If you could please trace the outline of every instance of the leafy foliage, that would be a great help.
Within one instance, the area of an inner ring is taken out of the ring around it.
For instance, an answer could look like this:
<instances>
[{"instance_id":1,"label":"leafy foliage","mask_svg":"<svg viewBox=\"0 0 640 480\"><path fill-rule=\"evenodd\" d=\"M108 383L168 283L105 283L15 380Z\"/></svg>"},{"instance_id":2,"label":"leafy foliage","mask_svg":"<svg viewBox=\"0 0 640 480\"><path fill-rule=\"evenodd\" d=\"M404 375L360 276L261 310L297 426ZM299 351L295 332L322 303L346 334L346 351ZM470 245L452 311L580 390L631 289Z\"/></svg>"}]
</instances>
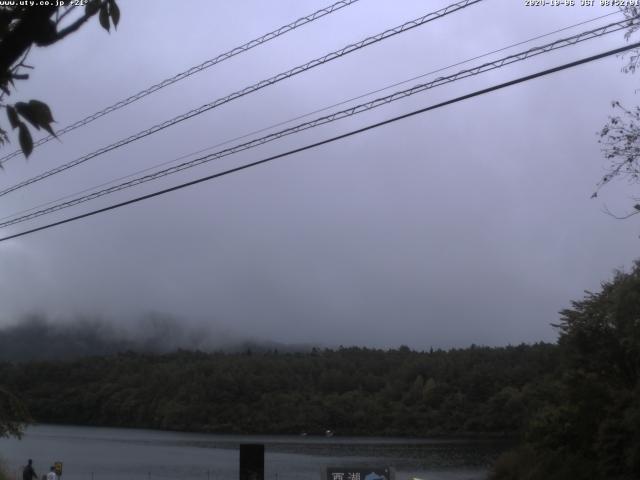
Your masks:
<instances>
[{"instance_id":1,"label":"leafy foliage","mask_svg":"<svg viewBox=\"0 0 640 480\"><path fill-rule=\"evenodd\" d=\"M634 183L638 183L640 179L640 107L630 108L623 107L618 101L612 101L612 107L615 113L609 116L606 124L599 133L599 142L603 153L609 164L608 172L604 174L591 198L597 197L601 188L616 178L625 178ZM635 23L640 17L640 7L631 5L620 8L629 22L629 26L625 34L627 41L640 27L639 23ZM621 71L634 74L640 65L640 50L634 49L628 54L628 61ZM640 213L640 197L635 199L630 211L622 215L606 212L619 219L625 219Z\"/></svg>"},{"instance_id":2,"label":"leafy foliage","mask_svg":"<svg viewBox=\"0 0 640 480\"><path fill-rule=\"evenodd\" d=\"M56 136L51 125L55 121L48 105L41 101L32 99L26 102L18 102L12 105L5 102L5 97L10 95L16 81L23 81L29 78L25 70L34 68L24 63L32 46L44 47L54 44L79 29L88 19L99 11L101 25L109 32L110 21L116 27L120 18L120 13L115 0L90 0L86 5L84 13L70 22L66 20L76 7L72 5L62 6L55 6L55 2L46 2L48 5L26 5L30 2L8 2L0 6L0 107L6 110L8 122L12 130L17 130L18 141L26 158L33 152L33 139L28 124L37 130L43 129L51 135ZM24 421L28 419L27 412L18 399L7 390L0 388L0 436L13 435L19 436ZM9 141L9 135L6 129L0 127L0 146Z\"/></svg>"},{"instance_id":3,"label":"leafy foliage","mask_svg":"<svg viewBox=\"0 0 640 480\"><path fill-rule=\"evenodd\" d=\"M0 387L0 438L14 436L20 438L24 425L30 421L30 416L23 402L9 391Z\"/></svg>"},{"instance_id":4,"label":"leafy foliage","mask_svg":"<svg viewBox=\"0 0 640 480\"><path fill-rule=\"evenodd\" d=\"M521 446L505 454L493 467L493 480L627 480L640 478L640 261L629 273L619 272L596 293L590 292L560 313L558 345L541 344L499 348L476 347L446 351L415 352L405 347L387 351L362 348L316 349L306 353L251 352L239 353L210 353L179 351L168 354L125 353L65 361L44 361L21 363L0 363L0 376L13 391L20 392L37 421L216 432L257 433L320 433L330 428L340 434L373 435L503 434L520 437Z\"/></svg>"},{"instance_id":5,"label":"leafy foliage","mask_svg":"<svg viewBox=\"0 0 640 480\"><path fill-rule=\"evenodd\" d=\"M629 21L629 26L625 34L625 39L628 40L640 28L640 24L636 23L632 23L632 21L636 21L640 16L640 6L628 5L620 8L622 12ZM623 72L628 73L635 73L640 63L640 52L637 50L632 50L629 56L629 60L627 64L623 69Z\"/></svg>"},{"instance_id":6,"label":"leafy foliage","mask_svg":"<svg viewBox=\"0 0 640 480\"><path fill-rule=\"evenodd\" d=\"M131 353L74 360L0 364L0 375L13 390L21 392L36 421L45 422L219 432L258 433L320 433L330 428L340 434L383 435L415 435L490 432L499 435L512 435L521 430L528 417L541 403L537 387L557 366L557 347L548 344L499 348L475 347L449 351L415 352L405 347L388 351L359 348L342 348L338 350L316 350L306 353L208 353L181 351L164 355Z\"/></svg>"},{"instance_id":7,"label":"leafy foliage","mask_svg":"<svg viewBox=\"0 0 640 480\"><path fill-rule=\"evenodd\" d=\"M598 190L616 178L625 178L634 183L640 183L640 107L629 109L625 108L619 102L615 101L611 105L617 113L610 116L608 121L601 131L599 141L604 156L610 162L608 173L604 175L598 186ZM639 203L633 205L633 210L621 218L627 218L640 212L640 199L636 198ZM597 190L592 196L597 196Z\"/></svg>"},{"instance_id":8,"label":"leafy foliage","mask_svg":"<svg viewBox=\"0 0 640 480\"><path fill-rule=\"evenodd\" d=\"M640 478L640 261L630 273L617 272L613 280L603 284L600 293L586 292L584 299L572 303L572 307L561 312L559 348L562 356L562 367L554 381L555 385L544 406L530 418L526 430L524 447L517 452L512 452L496 465L494 479L556 479L623 480ZM535 465L531 471L520 472L518 465Z\"/></svg>"},{"instance_id":9,"label":"leafy foliage","mask_svg":"<svg viewBox=\"0 0 640 480\"><path fill-rule=\"evenodd\" d=\"M74 5L56 6L54 1L48 5L28 6L15 1L15 5L4 5L0 7L0 107L5 108L11 129L16 130L21 149L27 158L33 151L33 139L28 124L38 130L42 129L55 136L52 126L54 119L49 107L43 102L36 100L25 102L18 102L12 105L5 102L4 97L10 95L16 81L30 78L25 70L34 68L24 63L32 46L44 47L54 44L76 31L91 17L98 14L100 25L109 32L112 24L115 29L120 21L120 10L115 0L91 0L85 5L84 13L75 16L72 21L68 21L79 8ZM7 143L10 139L7 130L0 127L0 145Z\"/></svg>"}]
</instances>

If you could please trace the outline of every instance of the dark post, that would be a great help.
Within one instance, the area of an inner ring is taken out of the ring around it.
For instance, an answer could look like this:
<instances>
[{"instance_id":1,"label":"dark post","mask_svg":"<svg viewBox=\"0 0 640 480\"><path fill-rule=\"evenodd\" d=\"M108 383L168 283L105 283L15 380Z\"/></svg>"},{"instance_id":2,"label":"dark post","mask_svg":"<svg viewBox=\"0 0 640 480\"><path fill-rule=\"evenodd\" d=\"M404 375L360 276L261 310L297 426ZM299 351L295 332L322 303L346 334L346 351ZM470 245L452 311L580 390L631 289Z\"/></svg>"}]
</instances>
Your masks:
<instances>
[{"instance_id":1,"label":"dark post","mask_svg":"<svg viewBox=\"0 0 640 480\"><path fill-rule=\"evenodd\" d=\"M264 480L264 444L240 444L240 480Z\"/></svg>"}]
</instances>

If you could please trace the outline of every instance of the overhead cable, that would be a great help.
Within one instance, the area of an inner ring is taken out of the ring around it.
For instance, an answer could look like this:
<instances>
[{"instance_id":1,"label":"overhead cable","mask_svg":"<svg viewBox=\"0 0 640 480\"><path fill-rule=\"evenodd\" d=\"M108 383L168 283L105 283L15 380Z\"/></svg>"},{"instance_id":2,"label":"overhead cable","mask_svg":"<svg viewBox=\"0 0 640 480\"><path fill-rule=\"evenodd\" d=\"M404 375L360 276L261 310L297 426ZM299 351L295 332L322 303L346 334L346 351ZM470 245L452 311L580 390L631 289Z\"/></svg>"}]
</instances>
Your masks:
<instances>
[{"instance_id":1,"label":"overhead cable","mask_svg":"<svg viewBox=\"0 0 640 480\"><path fill-rule=\"evenodd\" d=\"M49 135L33 143L33 147L35 148L76 129L86 125L96 120L177 82L189 77L237 55L245 52L267 42L323 17L359 1L360 0L341 0L329 6L323 8L270 32L197 65L164 80L86 117L55 132L56 136ZM0 158L0 165L4 165L7 161L22 154L22 150L17 150Z\"/></svg>"},{"instance_id":2,"label":"overhead cable","mask_svg":"<svg viewBox=\"0 0 640 480\"><path fill-rule=\"evenodd\" d=\"M175 191L218 178L281 158L305 151L359 134L388 124L485 94L554 73L634 49L640 48L640 42L631 44L541 71L483 89L401 115L332 137L278 154L247 164L161 190L102 208L35 228L0 238L0 242L9 240L92 216L146 200Z\"/></svg>"},{"instance_id":3,"label":"overhead cable","mask_svg":"<svg viewBox=\"0 0 640 480\"><path fill-rule=\"evenodd\" d=\"M215 144L145 168L127 174L76 192L64 195L55 199L30 207L0 218L0 222L27 213L37 210L92 191L158 168L163 167L223 146L273 129L331 109L390 89L461 65L522 45L589 23L614 15L619 15L623 13L619 11L608 13L546 33L502 47L498 49L448 65L429 72L394 83L324 107L294 117L223 141Z\"/></svg>"},{"instance_id":4,"label":"overhead cable","mask_svg":"<svg viewBox=\"0 0 640 480\"><path fill-rule=\"evenodd\" d=\"M211 150L273 129L293 122L369 96L446 70L497 53L543 38L589 23L614 15L623 14L619 11L615 11L549 32L467 59L431 71L423 74L382 87L310 112L243 134L207 147L188 153L172 159L116 178L102 183L55 199L14 213L0 218L0 222L72 198L150 171Z\"/></svg>"},{"instance_id":5,"label":"overhead cable","mask_svg":"<svg viewBox=\"0 0 640 480\"><path fill-rule=\"evenodd\" d=\"M558 40L545 45L536 47L490 62L421 84L337 112L240 144L140 177L64 202L24 215L0 223L0 228L30 220L110 194L170 175L224 157L306 130L359 114L430 89L493 70L549 52L618 31L629 26L628 21L624 20ZM633 25L640 24L637 19Z\"/></svg>"},{"instance_id":6,"label":"overhead cable","mask_svg":"<svg viewBox=\"0 0 640 480\"><path fill-rule=\"evenodd\" d=\"M433 21L477 3L484 0L463 0L373 36L368 37L361 41L347 46L282 73L276 75L197 108L123 139L31 178L0 191L0 197L69 169L108 152L158 132L174 125L244 96L311 69L396 35Z\"/></svg>"}]
</instances>

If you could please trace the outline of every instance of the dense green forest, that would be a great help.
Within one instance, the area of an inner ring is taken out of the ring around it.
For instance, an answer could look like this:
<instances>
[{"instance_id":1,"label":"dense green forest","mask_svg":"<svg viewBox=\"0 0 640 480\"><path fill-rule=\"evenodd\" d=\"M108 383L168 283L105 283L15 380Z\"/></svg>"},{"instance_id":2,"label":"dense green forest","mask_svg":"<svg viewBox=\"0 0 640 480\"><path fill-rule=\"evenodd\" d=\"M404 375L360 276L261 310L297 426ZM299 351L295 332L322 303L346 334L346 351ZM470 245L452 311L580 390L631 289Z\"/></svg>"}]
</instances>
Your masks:
<instances>
[{"instance_id":1,"label":"dense green forest","mask_svg":"<svg viewBox=\"0 0 640 480\"><path fill-rule=\"evenodd\" d=\"M521 435L521 447L504 455L495 465L493 480L637 480L640 476L640 260L629 273L617 272L612 281L604 283L600 292L595 293L587 292L582 300L573 302L571 308L562 311L558 327L560 331L558 346L561 362L546 390L543 406L530 414Z\"/></svg>"},{"instance_id":2,"label":"dense green forest","mask_svg":"<svg viewBox=\"0 0 640 480\"><path fill-rule=\"evenodd\" d=\"M329 428L339 434L414 435L484 432L513 434L522 428L530 411L536 410L543 400L540 396L546 378L554 374L558 364L558 348L548 344L500 348L473 347L462 350L415 352L405 347L388 351L354 348L316 350L306 353L207 353L183 351L163 355L131 353L58 362L50 361L0 364L0 377L5 385L24 399L35 421L218 432L261 433L320 433Z\"/></svg>"},{"instance_id":3,"label":"dense green forest","mask_svg":"<svg viewBox=\"0 0 640 480\"><path fill-rule=\"evenodd\" d=\"M417 352L405 347L387 351L363 348L315 349L306 352L246 351L239 353L180 351L172 353L127 353L74 359L0 363L0 377L5 387L23 399L35 421L90 425L138 427L213 432L261 433L322 433L328 428L340 435L403 435L490 434L511 436L520 446L502 456L493 467L493 480L628 480L640 478L640 261L629 273L619 272L596 293L586 292L585 297L560 313L558 344L538 344L493 348L472 346L461 350Z\"/></svg>"}]
</instances>

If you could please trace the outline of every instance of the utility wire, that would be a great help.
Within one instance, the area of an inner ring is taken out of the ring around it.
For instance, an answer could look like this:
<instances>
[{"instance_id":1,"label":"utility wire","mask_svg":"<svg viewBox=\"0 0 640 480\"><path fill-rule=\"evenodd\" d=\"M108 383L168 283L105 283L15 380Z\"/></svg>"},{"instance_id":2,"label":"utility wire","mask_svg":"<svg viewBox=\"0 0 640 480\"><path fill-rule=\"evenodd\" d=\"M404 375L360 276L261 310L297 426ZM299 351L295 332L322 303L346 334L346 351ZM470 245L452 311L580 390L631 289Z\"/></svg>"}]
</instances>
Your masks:
<instances>
[{"instance_id":1,"label":"utility wire","mask_svg":"<svg viewBox=\"0 0 640 480\"><path fill-rule=\"evenodd\" d=\"M368 37L361 41L347 46L287 71L279 74L209 103L154 126L81 157L0 191L0 197L4 195L76 166L98 156L148 136L236 99L326 63L396 35L402 33L480 2L484 0L463 0L436 11L425 15L373 36Z\"/></svg>"},{"instance_id":2,"label":"utility wire","mask_svg":"<svg viewBox=\"0 0 640 480\"><path fill-rule=\"evenodd\" d=\"M0 228L30 220L110 194L170 175L224 157L265 144L283 137L326 124L364 112L436 87L503 67L542 54L615 32L640 23L635 20L630 24L627 19L587 31L537 47L533 48L444 77L440 77L427 83L416 85L408 89L400 91L304 123L207 155L180 164L175 166L110 187L9 220L0 222Z\"/></svg>"},{"instance_id":3,"label":"utility wire","mask_svg":"<svg viewBox=\"0 0 640 480\"><path fill-rule=\"evenodd\" d=\"M640 47L640 42L631 44L535 73L502 83L426 107L354 130L314 143L278 154L247 164L161 190L79 215L4 237L0 238L0 242L16 238L102 213L149 199L171 192L175 191L266 163L343 139L401 120L498 90L571 68Z\"/></svg>"},{"instance_id":4,"label":"utility wire","mask_svg":"<svg viewBox=\"0 0 640 480\"><path fill-rule=\"evenodd\" d=\"M360 0L342 0L302 17L297 20L230 50L189 69L179 73L135 94L113 104L55 132L58 138L65 134L94 121L99 118L141 99L170 85L200 72L226 60L249 50L314 21L359 1ZM11 159L22 154L22 150L17 150L0 158L0 166ZM50 135L35 142L33 146L35 148L48 142L56 137Z\"/></svg>"},{"instance_id":5,"label":"utility wire","mask_svg":"<svg viewBox=\"0 0 640 480\"><path fill-rule=\"evenodd\" d=\"M131 173L111 180L55 199L14 213L0 218L0 222L19 215L30 212L97 189L135 176L179 161L225 145L293 122L313 115L389 89L463 64L524 44L543 38L589 23L614 15L621 14L621 11L614 11L591 19L568 26L497 49L435 70L404 80L374 90L292 118L243 134L208 147L203 148L161 163Z\"/></svg>"},{"instance_id":6,"label":"utility wire","mask_svg":"<svg viewBox=\"0 0 640 480\"><path fill-rule=\"evenodd\" d=\"M14 213L0 218L0 222L69 199L138 175L179 161L231 143L240 140L256 135L310 116L369 96L443 71L497 53L543 38L586 24L614 15L623 14L619 10L568 26L482 54L402 81L394 83L313 111L252 131L205 148L182 155L178 157L147 168L136 171L89 188L84 189Z\"/></svg>"}]
</instances>

